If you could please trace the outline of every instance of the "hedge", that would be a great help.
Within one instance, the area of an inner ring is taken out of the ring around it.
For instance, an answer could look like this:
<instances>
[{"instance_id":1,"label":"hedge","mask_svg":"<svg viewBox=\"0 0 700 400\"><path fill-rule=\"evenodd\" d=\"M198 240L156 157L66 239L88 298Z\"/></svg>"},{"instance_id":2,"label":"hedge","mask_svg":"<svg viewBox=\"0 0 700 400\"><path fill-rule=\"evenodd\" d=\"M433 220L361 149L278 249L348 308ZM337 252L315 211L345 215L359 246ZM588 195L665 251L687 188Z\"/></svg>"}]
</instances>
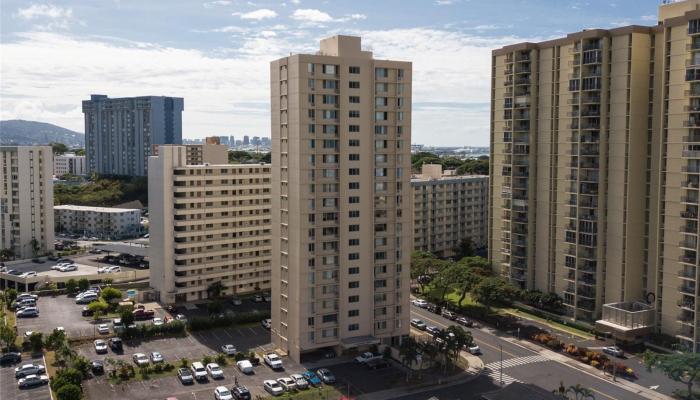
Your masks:
<instances>
[{"instance_id":1,"label":"hedge","mask_svg":"<svg viewBox=\"0 0 700 400\"><path fill-rule=\"evenodd\" d=\"M188 321L190 331L206 330L207 329L227 327L237 324L245 324L254 322L258 322L271 316L270 311L266 311L264 312L253 312L238 314L232 316L226 315L222 317L211 316L203 317L193 317Z\"/></svg>"}]
</instances>

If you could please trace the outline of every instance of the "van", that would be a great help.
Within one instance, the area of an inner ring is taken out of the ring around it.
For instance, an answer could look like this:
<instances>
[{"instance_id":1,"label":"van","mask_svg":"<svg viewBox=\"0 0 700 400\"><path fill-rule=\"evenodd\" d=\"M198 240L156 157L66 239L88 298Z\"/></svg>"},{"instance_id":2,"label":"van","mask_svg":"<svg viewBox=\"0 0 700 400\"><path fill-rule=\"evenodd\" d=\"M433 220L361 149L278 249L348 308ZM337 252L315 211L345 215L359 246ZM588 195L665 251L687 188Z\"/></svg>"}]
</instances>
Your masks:
<instances>
[{"instance_id":1,"label":"van","mask_svg":"<svg viewBox=\"0 0 700 400\"><path fill-rule=\"evenodd\" d=\"M195 361L197 362L193 362L191 366L191 370L196 380L200 381L204 381L208 380L208 375L206 370L204 366L201 362Z\"/></svg>"},{"instance_id":2,"label":"van","mask_svg":"<svg viewBox=\"0 0 700 400\"><path fill-rule=\"evenodd\" d=\"M98 299L98 295L93 293L89 293L75 299L76 304L87 304L93 301L99 300Z\"/></svg>"}]
</instances>

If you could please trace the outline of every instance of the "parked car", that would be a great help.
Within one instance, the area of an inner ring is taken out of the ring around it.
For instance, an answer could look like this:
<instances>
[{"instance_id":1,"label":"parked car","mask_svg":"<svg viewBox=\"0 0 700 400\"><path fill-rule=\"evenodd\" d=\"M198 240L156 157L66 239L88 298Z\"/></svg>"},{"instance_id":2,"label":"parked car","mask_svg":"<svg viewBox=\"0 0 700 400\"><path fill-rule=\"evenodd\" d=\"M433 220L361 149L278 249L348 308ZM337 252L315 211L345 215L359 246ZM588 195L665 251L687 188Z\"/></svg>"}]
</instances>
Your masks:
<instances>
[{"instance_id":1,"label":"parked car","mask_svg":"<svg viewBox=\"0 0 700 400\"><path fill-rule=\"evenodd\" d=\"M378 353L366 352L355 358L355 362L362 364L369 362L369 361L382 358L382 355Z\"/></svg>"},{"instance_id":2,"label":"parked car","mask_svg":"<svg viewBox=\"0 0 700 400\"><path fill-rule=\"evenodd\" d=\"M147 366L149 363L149 358L143 353L135 353L132 357L133 362L139 367L143 366Z\"/></svg>"},{"instance_id":3,"label":"parked car","mask_svg":"<svg viewBox=\"0 0 700 400\"><path fill-rule=\"evenodd\" d=\"M97 354L107 353L108 352L108 348L107 344L104 340L100 339L98 339L94 341L94 347Z\"/></svg>"},{"instance_id":4,"label":"parked car","mask_svg":"<svg viewBox=\"0 0 700 400\"><path fill-rule=\"evenodd\" d=\"M283 394L284 393L284 389L277 381L273 380L265 380L263 383L264 390L274 396L278 396Z\"/></svg>"},{"instance_id":5,"label":"parked car","mask_svg":"<svg viewBox=\"0 0 700 400\"><path fill-rule=\"evenodd\" d=\"M254 296L253 301L256 303L260 303L264 302L263 296L259 294L258 294Z\"/></svg>"},{"instance_id":6,"label":"parked car","mask_svg":"<svg viewBox=\"0 0 700 400\"><path fill-rule=\"evenodd\" d=\"M40 296L28 293L21 293L17 295L16 299L17 301L27 299L32 299L35 301L37 301L39 297Z\"/></svg>"},{"instance_id":7,"label":"parked car","mask_svg":"<svg viewBox=\"0 0 700 400\"><path fill-rule=\"evenodd\" d=\"M155 363L159 363L164 361L164 358L160 352L151 352L150 354L150 358L151 362Z\"/></svg>"},{"instance_id":8,"label":"parked car","mask_svg":"<svg viewBox=\"0 0 700 400\"><path fill-rule=\"evenodd\" d=\"M603 348L603 352L613 356L616 357L620 357L620 358L624 356L624 354L623 350L616 346L608 346Z\"/></svg>"},{"instance_id":9,"label":"parked car","mask_svg":"<svg viewBox=\"0 0 700 400\"><path fill-rule=\"evenodd\" d=\"M197 381L207 381L208 379L208 375L206 370L203 364L202 363L197 361L192 363L191 368L192 373Z\"/></svg>"},{"instance_id":10,"label":"parked car","mask_svg":"<svg viewBox=\"0 0 700 400\"><path fill-rule=\"evenodd\" d=\"M220 366L216 363L208 363L206 367L207 372L212 378L213 379L223 379L224 377L224 373Z\"/></svg>"},{"instance_id":11,"label":"parked car","mask_svg":"<svg viewBox=\"0 0 700 400\"><path fill-rule=\"evenodd\" d=\"M295 381L292 378L288 377L277 378L277 382L283 387L285 391L289 392L296 391L297 389Z\"/></svg>"},{"instance_id":12,"label":"parked car","mask_svg":"<svg viewBox=\"0 0 700 400\"><path fill-rule=\"evenodd\" d=\"M76 297L75 302L77 304L88 304L99 299L98 295L94 293L89 293L79 297Z\"/></svg>"},{"instance_id":13,"label":"parked car","mask_svg":"<svg viewBox=\"0 0 700 400\"><path fill-rule=\"evenodd\" d=\"M242 305L242 301L239 297L235 297L230 300L231 304L235 306L239 306Z\"/></svg>"},{"instance_id":14,"label":"parked car","mask_svg":"<svg viewBox=\"0 0 700 400\"><path fill-rule=\"evenodd\" d=\"M426 328L426 332L427 332L433 336L437 335L437 334L442 331L437 327L435 326L429 326Z\"/></svg>"},{"instance_id":15,"label":"parked car","mask_svg":"<svg viewBox=\"0 0 700 400\"><path fill-rule=\"evenodd\" d=\"M36 271L28 271L26 272L22 273L18 276L21 278L24 278L35 277L38 275Z\"/></svg>"},{"instance_id":16,"label":"parked car","mask_svg":"<svg viewBox=\"0 0 700 400\"><path fill-rule=\"evenodd\" d=\"M264 293L263 296L263 300L266 302L271 302L271 294L269 293Z\"/></svg>"},{"instance_id":17,"label":"parked car","mask_svg":"<svg viewBox=\"0 0 700 400\"><path fill-rule=\"evenodd\" d=\"M307 389L309 386L309 382L300 374L293 374L289 377L295 382L297 388L300 389Z\"/></svg>"},{"instance_id":18,"label":"parked car","mask_svg":"<svg viewBox=\"0 0 700 400\"><path fill-rule=\"evenodd\" d=\"M51 255L46 258L50 261L57 261L59 258L56 256Z\"/></svg>"},{"instance_id":19,"label":"parked car","mask_svg":"<svg viewBox=\"0 0 700 400\"><path fill-rule=\"evenodd\" d=\"M333 384L337 381L334 375L329 369L325 368L321 368L316 371L316 373L321 381L326 384Z\"/></svg>"},{"instance_id":20,"label":"parked car","mask_svg":"<svg viewBox=\"0 0 700 400\"><path fill-rule=\"evenodd\" d=\"M457 319L457 315L455 313L445 309L443 309L441 313L442 316L450 320L455 320Z\"/></svg>"},{"instance_id":21,"label":"parked car","mask_svg":"<svg viewBox=\"0 0 700 400\"><path fill-rule=\"evenodd\" d=\"M178 378L181 382L183 384L190 384L194 383L194 377L190 370L186 368L179 368L177 374Z\"/></svg>"},{"instance_id":22,"label":"parked car","mask_svg":"<svg viewBox=\"0 0 700 400\"><path fill-rule=\"evenodd\" d=\"M236 363L237 367L242 373L247 374L251 374L254 372L252 363L248 360L241 360Z\"/></svg>"},{"instance_id":23,"label":"parked car","mask_svg":"<svg viewBox=\"0 0 700 400\"><path fill-rule=\"evenodd\" d=\"M414 299L413 301L412 299L412 304L416 306L421 308L425 308L428 304L428 303L426 300L422 299Z\"/></svg>"},{"instance_id":24,"label":"parked car","mask_svg":"<svg viewBox=\"0 0 700 400\"><path fill-rule=\"evenodd\" d=\"M424 330L427 328L427 324L423 321L419 319L415 318L413 319L411 319L411 326L412 326L420 330Z\"/></svg>"},{"instance_id":25,"label":"parked car","mask_svg":"<svg viewBox=\"0 0 700 400\"><path fill-rule=\"evenodd\" d=\"M263 357L265 364L267 364L270 368L274 370L283 369L283 364L281 360L277 354L275 353L268 353L263 356Z\"/></svg>"},{"instance_id":26,"label":"parked car","mask_svg":"<svg viewBox=\"0 0 700 400\"><path fill-rule=\"evenodd\" d=\"M237 385L233 387L231 391L233 396L236 400L251 400L252 398L249 390L244 386L241 385Z\"/></svg>"},{"instance_id":27,"label":"parked car","mask_svg":"<svg viewBox=\"0 0 700 400\"><path fill-rule=\"evenodd\" d=\"M183 322L187 322L187 318L182 314L178 314L175 316L175 320L177 320Z\"/></svg>"},{"instance_id":28,"label":"parked car","mask_svg":"<svg viewBox=\"0 0 700 400\"><path fill-rule=\"evenodd\" d=\"M481 354L481 350L479 346L475 343L472 344L474 345L468 347L467 349L469 353L473 355L477 355Z\"/></svg>"},{"instance_id":29,"label":"parked car","mask_svg":"<svg viewBox=\"0 0 700 400\"><path fill-rule=\"evenodd\" d=\"M104 373L104 366L103 361L99 360L94 360L90 362L91 368L91 369L94 375L100 375Z\"/></svg>"},{"instance_id":30,"label":"parked car","mask_svg":"<svg viewBox=\"0 0 700 400\"><path fill-rule=\"evenodd\" d=\"M456 322L466 327L471 327L473 326L473 322L465 317L459 317L455 319Z\"/></svg>"},{"instance_id":31,"label":"parked car","mask_svg":"<svg viewBox=\"0 0 700 400\"><path fill-rule=\"evenodd\" d=\"M153 319L156 313L152 310L138 309L133 310L134 319L138 320L142 320Z\"/></svg>"},{"instance_id":32,"label":"parked car","mask_svg":"<svg viewBox=\"0 0 700 400\"><path fill-rule=\"evenodd\" d=\"M29 375L25 377L18 380L18 387L21 389L29 388L43 385L49 383L49 377L46 375Z\"/></svg>"},{"instance_id":33,"label":"parked car","mask_svg":"<svg viewBox=\"0 0 700 400\"><path fill-rule=\"evenodd\" d=\"M163 319L158 317L154 318L153 319L152 324L155 326L162 326L164 323Z\"/></svg>"},{"instance_id":34,"label":"parked car","mask_svg":"<svg viewBox=\"0 0 700 400\"><path fill-rule=\"evenodd\" d=\"M236 354L236 347L231 344L226 344L221 346L221 352L229 356L232 356Z\"/></svg>"},{"instance_id":35,"label":"parked car","mask_svg":"<svg viewBox=\"0 0 700 400\"><path fill-rule=\"evenodd\" d=\"M368 369L373 370L381 369L389 367L389 362L383 358L375 358L365 363L365 365Z\"/></svg>"},{"instance_id":36,"label":"parked car","mask_svg":"<svg viewBox=\"0 0 700 400\"><path fill-rule=\"evenodd\" d=\"M19 367L15 368L15 378L20 379L18 378L23 378L30 375L38 375L42 374L46 371L44 366L40 364L36 364L26 364Z\"/></svg>"},{"instance_id":37,"label":"parked car","mask_svg":"<svg viewBox=\"0 0 700 400\"><path fill-rule=\"evenodd\" d=\"M224 386L219 386L215 388L214 392L215 400L232 400L233 396L229 390Z\"/></svg>"},{"instance_id":38,"label":"parked car","mask_svg":"<svg viewBox=\"0 0 700 400\"><path fill-rule=\"evenodd\" d=\"M119 352L123 350L123 344L121 338L117 337L113 337L108 340L109 345L112 350L116 352Z\"/></svg>"},{"instance_id":39,"label":"parked car","mask_svg":"<svg viewBox=\"0 0 700 400\"><path fill-rule=\"evenodd\" d=\"M320 379L313 371L309 370L306 371L302 373L302 375L307 381L309 384L315 387L320 387L322 383Z\"/></svg>"},{"instance_id":40,"label":"parked car","mask_svg":"<svg viewBox=\"0 0 700 400\"><path fill-rule=\"evenodd\" d=\"M46 261L39 259L41 258L33 258L32 261L33 263L42 264Z\"/></svg>"},{"instance_id":41,"label":"parked car","mask_svg":"<svg viewBox=\"0 0 700 400\"><path fill-rule=\"evenodd\" d=\"M21 353L17 352L9 352L5 353L0 354L0 365L17 364L15 363L21 362L22 358Z\"/></svg>"},{"instance_id":42,"label":"parked car","mask_svg":"<svg viewBox=\"0 0 700 400\"><path fill-rule=\"evenodd\" d=\"M271 329L271 319L265 319L261 321L261 325L266 329Z\"/></svg>"},{"instance_id":43,"label":"parked car","mask_svg":"<svg viewBox=\"0 0 700 400\"><path fill-rule=\"evenodd\" d=\"M71 265L67 265L60 267L59 267L58 271L62 272L66 272L75 271L78 269L77 265L73 264L69 264Z\"/></svg>"},{"instance_id":44,"label":"parked car","mask_svg":"<svg viewBox=\"0 0 700 400\"><path fill-rule=\"evenodd\" d=\"M108 324L100 324L97 329L98 333L103 334L109 334L109 328Z\"/></svg>"},{"instance_id":45,"label":"parked car","mask_svg":"<svg viewBox=\"0 0 700 400\"><path fill-rule=\"evenodd\" d=\"M38 317L39 314L38 309L31 307L27 308L22 309L16 313L16 317L20 318L37 317Z\"/></svg>"}]
</instances>

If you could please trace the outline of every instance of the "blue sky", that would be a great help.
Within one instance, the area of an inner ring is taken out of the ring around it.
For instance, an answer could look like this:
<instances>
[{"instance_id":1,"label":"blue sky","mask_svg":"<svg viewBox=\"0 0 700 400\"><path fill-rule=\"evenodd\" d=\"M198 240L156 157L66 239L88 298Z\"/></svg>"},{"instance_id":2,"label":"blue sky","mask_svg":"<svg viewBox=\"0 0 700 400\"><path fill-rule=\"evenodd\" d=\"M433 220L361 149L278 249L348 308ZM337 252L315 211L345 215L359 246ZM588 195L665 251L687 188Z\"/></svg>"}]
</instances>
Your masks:
<instances>
[{"instance_id":1,"label":"blue sky","mask_svg":"<svg viewBox=\"0 0 700 400\"><path fill-rule=\"evenodd\" d=\"M444 145L488 145L490 60L491 50L509 43L544 40L587 28L608 28L632 24L655 25L658 0L569 1L563 0L455 0L323 1L165 0L33 1L3 0L0 5L0 114L2 119L19 118L49 122L83 132L83 120L80 101L95 92L112 96L167 95L185 97L184 136L243 135L269 136L269 61L293 52L314 52L321 38L335 34L361 35L365 47L374 51L376 57L413 61L413 143Z\"/></svg>"}]
</instances>

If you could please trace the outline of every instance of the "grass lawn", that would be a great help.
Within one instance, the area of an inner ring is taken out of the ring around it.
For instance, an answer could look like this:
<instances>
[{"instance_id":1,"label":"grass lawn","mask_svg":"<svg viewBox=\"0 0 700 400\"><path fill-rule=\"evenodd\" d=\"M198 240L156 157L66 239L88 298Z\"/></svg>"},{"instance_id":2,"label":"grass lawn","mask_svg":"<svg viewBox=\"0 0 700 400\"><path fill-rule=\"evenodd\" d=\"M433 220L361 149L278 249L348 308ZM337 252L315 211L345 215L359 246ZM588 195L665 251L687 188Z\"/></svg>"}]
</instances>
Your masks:
<instances>
[{"instance_id":1,"label":"grass lawn","mask_svg":"<svg viewBox=\"0 0 700 400\"><path fill-rule=\"evenodd\" d=\"M571 334L587 340L591 340L595 338L594 336L587 332L555 321L545 319L518 309L510 308L502 308L499 312L520 317L529 320L540 322L556 330Z\"/></svg>"},{"instance_id":2,"label":"grass lawn","mask_svg":"<svg viewBox=\"0 0 700 400\"><path fill-rule=\"evenodd\" d=\"M320 388L311 388L307 390L303 390L298 392L294 394L286 393L283 395L278 397L270 396L264 398L266 399L277 399L314 400L323 400L330 399L335 400L344 395L334 387L330 386L324 386Z\"/></svg>"}]
</instances>

